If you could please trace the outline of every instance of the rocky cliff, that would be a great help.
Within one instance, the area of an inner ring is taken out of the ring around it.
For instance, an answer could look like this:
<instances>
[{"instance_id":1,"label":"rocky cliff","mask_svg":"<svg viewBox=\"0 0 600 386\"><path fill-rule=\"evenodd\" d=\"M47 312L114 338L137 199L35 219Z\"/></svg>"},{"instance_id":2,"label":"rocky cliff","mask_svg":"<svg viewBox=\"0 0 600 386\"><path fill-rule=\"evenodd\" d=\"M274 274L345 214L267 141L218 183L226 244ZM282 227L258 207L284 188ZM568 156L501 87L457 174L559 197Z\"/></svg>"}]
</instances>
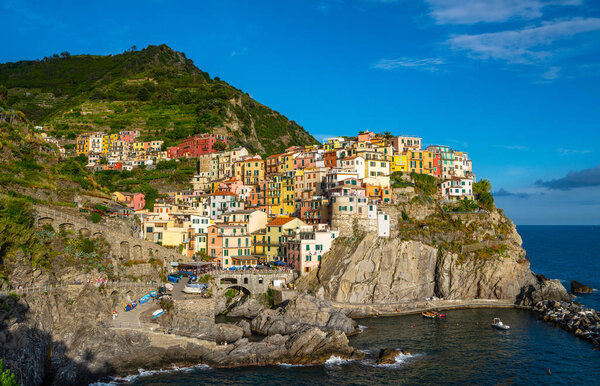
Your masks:
<instances>
[{"instance_id":1,"label":"rocky cliff","mask_svg":"<svg viewBox=\"0 0 600 386\"><path fill-rule=\"evenodd\" d=\"M513 223L498 210L463 214L444 210L435 200L425 200L411 191L409 197L404 196L399 204L383 206L383 210L392 216L392 232L388 239L356 229L353 236L338 239L331 250L323 256L319 269L300 279L298 286L302 289L310 291L322 298L345 304L362 305L403 305L433 297L448 299L493 299L515 301L525 287L538 288L537 279L531 271L521 240Z\"/></svg>"}]
</instances>

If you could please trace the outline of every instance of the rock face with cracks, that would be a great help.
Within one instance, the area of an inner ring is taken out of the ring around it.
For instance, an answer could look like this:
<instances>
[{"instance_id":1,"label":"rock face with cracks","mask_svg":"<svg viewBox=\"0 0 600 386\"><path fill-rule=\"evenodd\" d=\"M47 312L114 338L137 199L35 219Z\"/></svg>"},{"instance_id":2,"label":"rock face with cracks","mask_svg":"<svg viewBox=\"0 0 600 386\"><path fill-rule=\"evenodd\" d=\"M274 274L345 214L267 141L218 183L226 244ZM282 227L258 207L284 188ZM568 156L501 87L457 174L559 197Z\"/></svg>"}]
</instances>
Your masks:
<instances>
[{"instance_id":1,"label":"rock face with cracks","mask_svg":"<svg viewBox=\"0 0 600 386\"><path fill-rule=\"evenodd\" d=\"M251 325L252 332L259 335L291 334L303 326L313 326L325 331L339 331L346 334L351 334L357 331L357 323L338 310L332 307L330 302L320 300L308 295L301 295L296 298L289 301L285 306L274 309L268 309L258 314L258 316L252 320Z\"/></svg>"}]
</instances>

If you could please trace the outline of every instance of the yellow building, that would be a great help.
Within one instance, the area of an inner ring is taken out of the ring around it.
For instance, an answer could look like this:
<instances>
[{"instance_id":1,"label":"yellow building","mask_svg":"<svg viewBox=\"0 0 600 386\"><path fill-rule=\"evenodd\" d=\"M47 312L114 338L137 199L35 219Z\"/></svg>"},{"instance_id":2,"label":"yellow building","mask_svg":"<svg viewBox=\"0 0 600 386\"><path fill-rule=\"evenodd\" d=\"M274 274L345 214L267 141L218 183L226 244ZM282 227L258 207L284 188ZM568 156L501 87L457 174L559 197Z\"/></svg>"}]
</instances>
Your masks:
<instances>
[{"instance_id":1,"label":"yellow building","mask_svg":"<svg viewBox=\"0 0 600 386\"><path fill-rule=\"evenodd\" d=\"M76 141L76 150L77 154L89 154L90 149L89 148L89 135L87 134L81 134L77 136Z\"/></svg>"},{"instance_id":2,"label":"yellow building","mask_svg":"<svg viewBox=\"0 0 600 386\"><path fill-rule=\"evenodd\" d=\"M390 173L399 172L404 172L404 173L408 172L408 156L405 154L401 155L392 155L391 157L390 168Z\"/></svg>"},{"instance_id":3,"label":"yellow building","mask_svg":"<svg viewBox=\"0 0 600 386\"><path fill-rule=\"evenodd\" d=\"M266 253L268 247L266 243L266 228L252 233L252 254L261 257L265 257Z\"/></svg>"},{"instance_id":4,"label":"yellow building","mask_svg":"<svg viewBox=\"0 0 600 386\"><path fill-rule=\"evenodd\" d=\"M294 155L298 153L294 152L291 152L289 153L281 154L279 157L279 167L278 172L282 173L289 172L294 170Z\"/></svg>"},{"instance_id":5,"label":"yellow building","mask_svg":"<svg viewBox=\"0 0 600 386\"><path fill-rule=\"evenodd\" d=\"M287 215L293 215L295 212L295 201L294 180L294 176L283 176L281 186L281 193L282 213L280 214Z\"/></svg>"},{"instance_id":6,"label":"yellow building","mask_svg":"<svg viewBox=\"0 0 600 386\"><path fill-rule=\"evenodd\" d=\"M280 256L279 252L280 250L280 246L283 242L286 235L293 235L300 226L308 225L299 219L294 217L278 217L267 224L264 244L266 248L264 255L267 261L271 261L278 260Z\"/></svg>"},{"instance_id":7,"label":"yellow building","mask_svg":"<svg viewBox=\"0 0 600 386\"><path fill-rule=\"evenodd\" d=\"M145 142L137 141L133 143L133 151L137 153L138 152L142 152L145 150L144 143Z\"/></svg>"},{"instance_id":8,"label":"yellow building","mask_svg":"<svg viewBox=\"0 0 600 386\"><path fill-rule=\"evenodd\" d=\"M265 179L265 161L258 156L252 158L241 161L237 161L234 165L234 175L241 180L242 180L245 185L257 185L261 181Z\"/></svg>"},{"instance_id":9,"label":"yellow building","mask_svg":"<svg viewBox=\"0 0 600 386\"><path fill-rule=\"evenodd\" d=\"M408 168L408 172L413 172L421 174L434 175L434 159L435 155L433 152L424 150L410 150L406 152L407 158Z\"/></svg>"},{"instance_id":10,"label":"yellow building","mask_svg":"<svg viewBox=\"0 0 600 386\"><path fill-rule=\"evenodd\" d=\"M102 153L105 154L109 153L112 149L112 143L119 140L119 134L112 134L108 135L105 135L102 139Z\"/></svg>"},{"instance_id":11,"label":"yellow building","mask_svg":"<svg viewBox=\"0 0 600 386\"><path fill-rule=\"evenodd\" d=\"M283 209L282 200L281 198L283 174L280 173L272 175L271 179L268 184L268 188L266 198L266 203L269 207L269 214L276 215L283 215Z\"/></svg>"},{"instance_id":12,"label":"yellow building","mask_svg":"<svg viewBox=\"0 0 600 386\"><path fill-rule=\"evenodd\" d=\"M326 139L323 143L323 147L324 151L329 151L333 150L340 149L342 148L342 144L343 138L339 137L334 137L336 138L332 138Z\"/></svg>"}]
</instances>

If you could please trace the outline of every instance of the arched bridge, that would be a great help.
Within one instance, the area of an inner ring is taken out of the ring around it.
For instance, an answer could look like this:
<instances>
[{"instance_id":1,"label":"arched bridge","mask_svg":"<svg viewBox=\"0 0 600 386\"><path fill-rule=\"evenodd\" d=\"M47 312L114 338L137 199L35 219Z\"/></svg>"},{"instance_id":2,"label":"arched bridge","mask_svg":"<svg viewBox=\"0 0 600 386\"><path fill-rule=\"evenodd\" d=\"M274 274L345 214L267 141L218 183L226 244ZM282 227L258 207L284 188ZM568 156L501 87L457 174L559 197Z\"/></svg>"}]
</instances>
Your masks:
<instances>
[{"instance_id":1,"label":"arched bridge","mask_svg":"<svg viewBox=\"0 0 600 386\"><path fill-rule=\"evenodd\" d=\"M136 236L131 228L126 227L122 221L108 219L107 224L94 223L81 216L77 211L69 208L57 209L36 204L35 208L36 225L40 227L50 223L56 231L64 230L73 232L74 235L93 238L101 236L107 241L111 248L111 252L113 257L120 262L125 262L131 260L139 260L148 261L150 258L161 259L168 262L175 261L183 261L184 257L175 250L166 248L152 242L141 239Z\"/></svg>"},{"instance_id":2,"label":"arched bridge","mask_svg":"<svg viewBox=\"0 0 600 386\"><path fill-rule=\"evenodd\" d=\"M238 289L246 293L251 294L265 293L273 285L275 281L282 280L285 285L294 281L295 275L293 271L214 271L209 273L215 278L217 288L223 290L231 288Z\"/></svg>"}]
</instances>

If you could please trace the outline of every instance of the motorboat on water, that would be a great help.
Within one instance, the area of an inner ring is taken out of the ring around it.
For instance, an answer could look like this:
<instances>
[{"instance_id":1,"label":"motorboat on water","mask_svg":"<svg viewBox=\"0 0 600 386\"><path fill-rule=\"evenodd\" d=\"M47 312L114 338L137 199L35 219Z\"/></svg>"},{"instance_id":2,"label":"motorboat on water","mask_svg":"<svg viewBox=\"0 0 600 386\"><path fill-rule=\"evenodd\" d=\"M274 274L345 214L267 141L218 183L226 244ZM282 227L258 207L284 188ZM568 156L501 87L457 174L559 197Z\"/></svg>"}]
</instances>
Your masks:
<instances>
[{"instance_id":1,"label":"motorboat on water","mask_svg":"<svg viewBox=\"0 0 600 386\"><path fill-rule=\"evenodd\" d=\"M431 319L439 319L444 318L447 316L445 314L435 311L425 311L421 313L423 317Z\"/></svg>"},{"instance_id":2,"label":"motorboat on water","mask_svg":"<svg viewBox=\"0 0 600 386\"><path fill-rule=\"evenodd\" d=\"M492 323L491 326L497 329L502 330L506 330L510 329L510 327L509 325L505 325L500 319L501 318L494 318Z\"/></svg>"}]
</instances>

